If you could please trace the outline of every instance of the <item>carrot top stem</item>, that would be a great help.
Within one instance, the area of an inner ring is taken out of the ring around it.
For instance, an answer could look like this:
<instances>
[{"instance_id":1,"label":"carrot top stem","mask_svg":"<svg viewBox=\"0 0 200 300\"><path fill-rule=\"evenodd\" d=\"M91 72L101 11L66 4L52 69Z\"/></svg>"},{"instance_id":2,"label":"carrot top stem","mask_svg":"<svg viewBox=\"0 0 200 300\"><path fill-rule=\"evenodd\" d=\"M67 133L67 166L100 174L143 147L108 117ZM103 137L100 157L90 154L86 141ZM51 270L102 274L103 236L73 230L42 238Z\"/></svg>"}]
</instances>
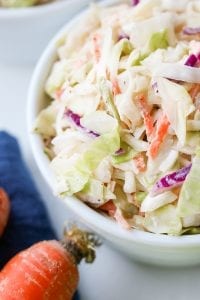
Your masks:
<instances>
[{"instance_id":1,"label":"carrot top stem","mask_svg":"<svg viewBox=\"0 0 200 300\"><path fill-rule=\"evenodd\" d=\"M74 225L69 229L64 231L64 238L61 242L62 246L70 253L75 261L76 264L79 264L84 258L87 263L92 263L96 257L95 252L95 247L102 245L98 237L94 234L93 233L81 230L77 227Z\"/></svg>"}]
</instances>

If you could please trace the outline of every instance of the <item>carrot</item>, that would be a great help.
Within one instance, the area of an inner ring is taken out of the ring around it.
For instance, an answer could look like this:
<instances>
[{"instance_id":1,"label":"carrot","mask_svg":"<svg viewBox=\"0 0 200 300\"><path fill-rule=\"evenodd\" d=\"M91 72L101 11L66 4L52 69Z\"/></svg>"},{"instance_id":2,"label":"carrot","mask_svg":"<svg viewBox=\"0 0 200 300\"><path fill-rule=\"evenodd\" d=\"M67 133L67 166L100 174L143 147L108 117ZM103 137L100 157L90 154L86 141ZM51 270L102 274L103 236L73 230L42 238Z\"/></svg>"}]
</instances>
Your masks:
<instances>
[{"instance_id":1,"label":"carrot","mask_svg":"<svg viewBox=\"0 0 200 300\"><path fill-rule=\"evenodd\" d=\"M1 237L3 233L8 221L10 210L10 201L8 196L4 189L0 188L0 235Z\"/></svg>"},{"instance_id":2,"label":"carrot","mask_svg":"<svg viewBox=\"0 0 200 300\"><path fill-rule=\"evenodd\" d=\"M113 202L114 201L110 200L109 201L100 206L99 208L103 211L107 212L108 214L109 215L113 217L116 211L116 207Z\"/></svg>"},{"instance_id":3,"label":"carrot","mask_svg":"<svg viewBox=\"0 0 200 300\"><path fill-rule=\"evenodd\" d=\"M134 156L134 160L136 164L136 166L139 171L140 172L144 172L146 169L146 165L144 157L145 156L141 153L139 154L135 157Z\"/></svg>"},{"instance_id":4,"label":"carrot","mask_svg":"<svg viewBox=\"0 0 200 300\"><path fill-rule=\"evenodd\" d=\"M112 82L112 90L114 95L116 95L121 94L121 90L119 85L117 79L114 79L110 82Z\"/></svg>"},{"instance_id":5,"label":"carrot","mask_svg":"<svg viewBox=\"0 0 200 300\"><path fill-rule=\"evenodd\" d=\"M95 257L94 246L98 244L97 240L90 234L74 227L67 233L65 241L62 244L55 240L40 242L25 250L18 254L12 259L7 264L0 273L0 299L9 300L59 300L71 300L78 284L79 276L77 265L84 257L87 262L92 262Z\"/></svg>"},{"instance_id":6,"label":"carrot","mask_svg":"<svg viewBox=\"0 0 200 300\"><path fill-rule=\"evenodd\" d=\"M100 209L108 213L111 217L115 218L117 222L121 224L123 228L128 229L130 229L130 225L129 224L123 216L120 210L118 209L117 209L112 200L110 200L107 202L101 206L100 205Z\"/></svg>"},{"instance_id":7,"label":"carrot","mask_svg":"<svg viewBox=\"0 0 200 300\"><path fill-rule=\"evenodd\" d=\"M158 121L157 120L157 125L155 134L151 142L150 146L148 150L148 155L149 155L153 158L155 158L157 155L160 147L163 141L167 134L168 130L170 124L166 115L161 115Z\"/></svg>"},{"instance_id":8,"label":"carrot","mask_svg":"<svg viewBox=\"0 0 200 300\"><path fill-rule=\"evenodd\" d=\"M142 217L145 217L145 213L143 212L139 212L138 215Z\"/></svg>"},{"instance_id":9,"label":"carrot","mask_svg":"<svg viewBox=\"0 0 200 300\"><path fill-rule=\"evenodd\" d=\"M122 212L118 209L117 209L114 215L114 217L119 224L125 229L130 229L131 227L129 223L127 221L123 216Z\"/></svg>"},{"instance_id":10,"label":"carrot","mask_svg":"<svg viewBox=\"0 0 200 300\"><path fill-rule=\"evenodd\" d=\"M190 90L189 93L191 97L193 100L194 101L196 96L200 93L200 84L194 84Z\"/></svg>"},{"instance_id":11,"label":"carrot","mask_svg":"<svg viewBox=\"0 0 200 300\"><path fill-rule=\"evenodd\" d=\"M55 96L57 100L60 100L60 98L62 95L64 91L64 89L63 88L59 88L59 89L55 91Z\"/></svg>"},{"instance_id":12,"label":"carrot","mask_svg":"<svg viewBox=\"0 0 200 300\"><path fill-rule=\"evenodd\" d=\"M136 96L136 102L137 102L139 107L141 111L142 116L144 120L144 124L146 128L146 132L147 138L149 141L154 130L153 119L150 113L150 108L146 100L146 96L144 94L140 94Z\"/></svg>"},{"instance_id":13,"label":"carrot","mask_svg":"<svg viewBox=\"0 0 200 300\"><path fill-rule=\"evenodd\" d=\"M93 41L94 53L95 58L98 63L99 61L101 56L100 45L99 46L100 42L100 38L99 34L95 34L93 37Z\"/></svg>"}]
</instances>

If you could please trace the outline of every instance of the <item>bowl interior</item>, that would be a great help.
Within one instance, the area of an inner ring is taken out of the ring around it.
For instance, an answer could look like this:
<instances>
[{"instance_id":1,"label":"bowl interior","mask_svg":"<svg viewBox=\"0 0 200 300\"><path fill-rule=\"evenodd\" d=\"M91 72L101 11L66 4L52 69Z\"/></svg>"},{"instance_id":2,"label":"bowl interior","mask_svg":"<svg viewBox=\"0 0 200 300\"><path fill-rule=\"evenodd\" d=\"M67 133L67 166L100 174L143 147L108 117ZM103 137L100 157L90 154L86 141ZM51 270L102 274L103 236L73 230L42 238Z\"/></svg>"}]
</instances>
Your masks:
<instances>
[{"instance_id":1,"label":"bowl interior","mask_svg":"<svg viewBox=\"0 0 200 300\"><path fill-rule=\"evenodd\" d=\"M53 64L57 57L56 51L58 42L63 36L67 32L80 20L84 19L86 11L84 11L63 27L60 31L49 44L40 59L34 72L30 86L28 98L27 119L30 141L35 159L40 170L52 190L54 180L49 165L49 161L43 151L43 146L41 138L32 132L32 128L38 112L45 106L46 100L44 89L45 82ZM64 201L68 207L80 217L85 223L98 232L113 236L119 239L142 244L147 244L162 247L175 247L177 248L199 246L200 242L199 235L194 235L177 237L150 233L137 230L132 230L130 231L122 229L116 222L98 213L76 198L74 197L65 197ZM101 5L106 6L120 1L109 0L101 2Z\"/></svg>"}]
</instances>

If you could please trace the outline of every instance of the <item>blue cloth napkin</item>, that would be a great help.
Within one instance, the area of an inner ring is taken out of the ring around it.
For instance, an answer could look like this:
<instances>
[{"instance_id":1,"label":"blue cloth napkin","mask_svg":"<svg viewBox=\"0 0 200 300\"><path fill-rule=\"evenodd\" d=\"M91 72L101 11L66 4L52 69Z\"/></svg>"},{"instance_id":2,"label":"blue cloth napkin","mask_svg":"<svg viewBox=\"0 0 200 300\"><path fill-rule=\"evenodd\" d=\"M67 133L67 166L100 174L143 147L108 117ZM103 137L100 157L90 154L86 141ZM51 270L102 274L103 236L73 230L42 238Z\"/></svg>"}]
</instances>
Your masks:
<instances>
[{"instance_id":1,"label":"blue cloth napkin","mask_svg":"<svg viewBox=\"0 0 200 300\"><path fill-rule=\"evenodd\" d=\"M29 172L23 161L17 140L6 132L0 130L0 187L3 187L9 195L11 202L11 211L8 224L4 233L0 240L0 270L8 260L18 252L41 240L55 239L56 237L49 220L43 203ZM79 298L77 294L74 300L78 300Z\"/></svg>"}]
</instances>

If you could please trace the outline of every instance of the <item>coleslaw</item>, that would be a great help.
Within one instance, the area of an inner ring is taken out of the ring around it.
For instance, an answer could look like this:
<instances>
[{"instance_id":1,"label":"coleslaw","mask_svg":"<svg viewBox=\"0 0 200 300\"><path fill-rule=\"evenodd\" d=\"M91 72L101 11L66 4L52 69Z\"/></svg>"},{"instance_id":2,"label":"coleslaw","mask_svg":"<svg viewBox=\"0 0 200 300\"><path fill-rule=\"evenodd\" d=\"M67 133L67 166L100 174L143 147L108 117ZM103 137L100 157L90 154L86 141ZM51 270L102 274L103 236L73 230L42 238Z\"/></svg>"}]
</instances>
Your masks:
<instances>
[{"instance_id":1,"label":"coleslaw","mask_svg":"<svg viewBox=\"0 0 200 300\"><path fill-rule=\"evenodd\" d=\"M49 105L40 112L35 123L35 131L42 136L44 143L44 150L50 159L50 165L55 177L55 192L61 196L75 196L97 211L114 219L125 228L130 229L134 228L155 233L174 235L200 233L200 67L200 1L178 0L142 0L140 1L129 1L110 7L103 7L93 4L84 20L65 35L58 45L58 59L54 64L46 82L45 90L50 99Z\"/></svg>"}]
</instances>

